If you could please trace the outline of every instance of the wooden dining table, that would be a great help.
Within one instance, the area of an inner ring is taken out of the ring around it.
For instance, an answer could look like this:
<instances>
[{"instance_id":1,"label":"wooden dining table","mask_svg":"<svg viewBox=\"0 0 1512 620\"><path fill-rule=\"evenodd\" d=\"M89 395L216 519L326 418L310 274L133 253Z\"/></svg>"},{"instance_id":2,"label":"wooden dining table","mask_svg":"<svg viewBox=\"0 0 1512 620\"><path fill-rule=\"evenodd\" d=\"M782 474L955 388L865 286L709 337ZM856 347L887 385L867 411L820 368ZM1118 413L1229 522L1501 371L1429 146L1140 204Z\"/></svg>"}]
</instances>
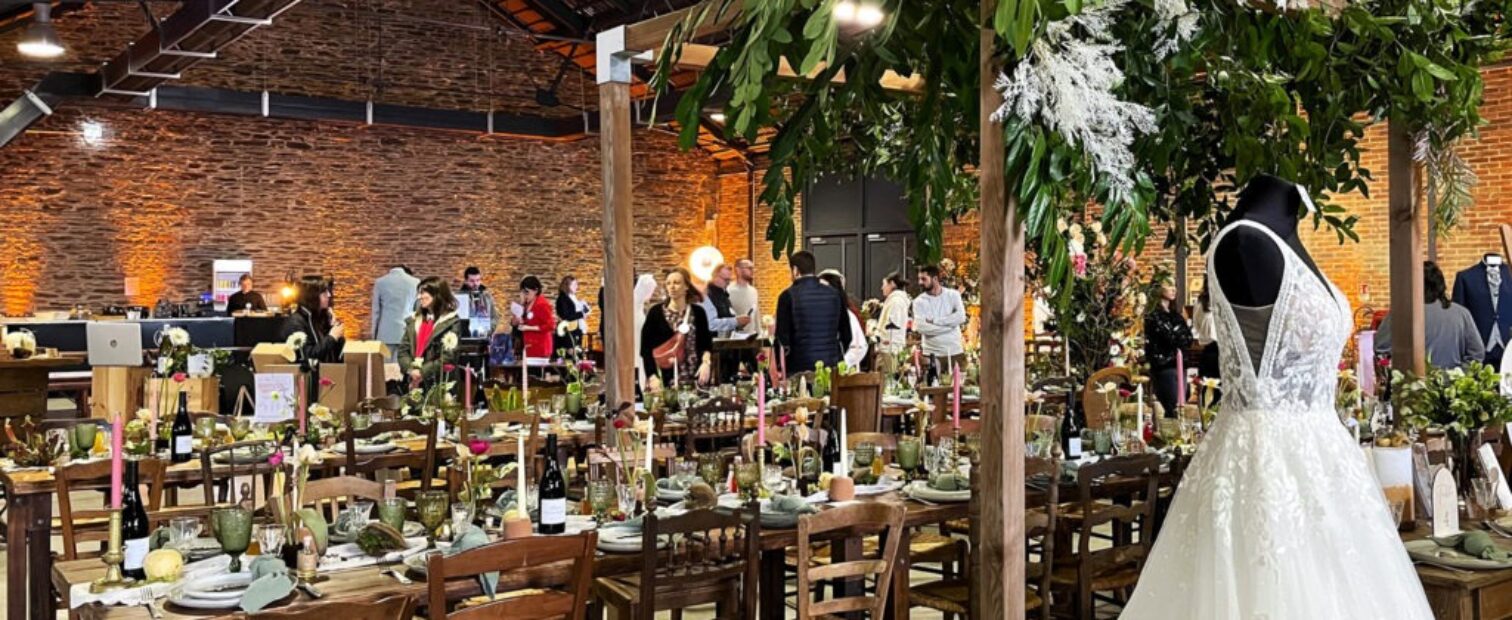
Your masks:
<instances>
[{"instance_id":1,"label":"wooden dining table","mask_svg":"<svg viewBox=\"0 0 1512 620\"><path fill-rule=\"evenodd\" d=\"M382 572L399 565L365 567L323 574L326 579L317 584L324 601L372 597L376 591L386 594L403 593L424 602L428 587L421 575L410 574L413 584L403 584ZM761 533L762 549L759 590L761 620L781 620L785 614L787 551L797 546L796 530L764 528ZM891 494L861 501L899 502L907 509L905 524L911 528L935 524L968 517L967 502L928 504ZM89 582L104 575L104 566L97 558L57 563L52 569L52 583L62 592L73 585ZM906 544L900 550L895 571L888 616L895 619L909 618L908 582L909 569ZM151 620L151 615L145 607L111 606L92 603L78 608L70 615L85 620ZM636 574L642 567L641 553L600 553L595 560L595 578ZM500 574L499 592L528 587L544 578L566 576L569 566L562 564L537 569ZM163 620L172 620L232 616L239 611L209 612L183 609L162 603ZM467 579L448 583L449 596L455 599L482 594L475 580ZM860 538L849 538L846 544L837 544L832 552L836 561L855 559L861 552ZM313 601L302 591L283 608L295 608ZM853 582L836 587L857 588L861 584Z\"/></svg>"}]
</instances>

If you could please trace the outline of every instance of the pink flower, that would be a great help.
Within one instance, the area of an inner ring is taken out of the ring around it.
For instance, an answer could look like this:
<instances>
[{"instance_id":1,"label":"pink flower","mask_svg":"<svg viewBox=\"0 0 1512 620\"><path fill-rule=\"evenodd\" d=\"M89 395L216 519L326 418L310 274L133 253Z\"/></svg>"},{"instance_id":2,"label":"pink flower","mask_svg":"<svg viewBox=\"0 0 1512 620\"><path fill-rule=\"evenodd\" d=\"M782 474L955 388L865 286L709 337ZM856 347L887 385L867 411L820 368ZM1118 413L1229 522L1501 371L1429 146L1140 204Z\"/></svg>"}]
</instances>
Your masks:
<instances>
[{"instance_id":1,"label":"pink flower","mask_svg":"<svg viewBox=\"0 0 1512 620\"><path fill-rule=\"evenodd\" d=\"M785 414L778 418L777 423L778 426L784 426L792 422L793 419L791 415Z\"/></svg>"},{"instance_id":2,"label":"pink flower","mask_svg":"<svg viewBox=\"0 0 1512 620\"><path fill-rule=\"evenodd\" d=\"M592 371L594 368L594 362L590 360L583 360L578 363L578 369L583 372Z\"/></svg>"},{"instance_id":3,"label":"pink flower","mask_svg":"<svg viewBox=\"0 0 1512 620\"><path fill-rule=\"evenodd\" d=\"M326 377L322 377L319 381L319 385L322 387L330 387L334 385L334 380Z\"/></svg>"},{"instance_id":4,"label":"pink flower","mask_svg":"<svg viewBox=\"0 0 1512 620\"><path fill-rule=\"evenodd\" d=\"M613 427L616 429L622 429L626 427L626 421L622 418L616 418L613 422Z\"/></svg>"},{"instance_id":5,"label":"pink flower","mask_svg":"<svg viewBox=\"0 0 1512 620\"><path fill-rule=\"evenodd\" d=\"M275 451L269 456L268 461L271 466L278 467L282 465L284 458L282 451Z\"/></svg>"},{"instance_id":6,"label":"pink flower","mask_svg":"<svg viewBox=\"0 0 1512 620\"><path fill-rule=\"evenodd\" d=\"M182 383L186 381L188 376L183 372L179 372L172 375L172 380L177 383Z\"/></svg>"},{"instance_id":7,"label":"pink flower","mask_svg":"<svg viewBox=\"0 0 1512 620\"><path fill-rule=\"evenodd\" d=\"M1118 392L1121 398L1127 398L1131 396L1132 392L1125 388L1119 388Z\"/></svg>"},{"instance_id":8,"label":"pink flower","mask_svg":"<svg viewBox=\"0 0 1512 620\"><path fill-rule=\"evenodd\" d=\"M490 442L484 439L478 438L474 438L468 442L468 446L473 455L480 456L487 453L491 446Z\"/></svg>"},{"instance_id":9,"label":"pink flower","mask_svg":"<svg viewBox=\"0 0 1512 620\"><path fill-rule=\"evenodd\" d=\"M1081 277L1085 277L1087 273L1088 263L1087 255L1078 253L1072 256L1072 268L1076 276Z\"/></svg>"},{"instance_id":10,"label":"pink flower","mask_svg":"<svg viewBox=\"0 0 1512 620\"><path fill-rule=\"evenodd\" d=\"M757 363L765 363L768 361L768 357L765 351L757 354Z\"/></svg>"},{"instance_id":11,"label":"pink flower","mask_svg":"<svg viewBox=\"0 0 1512 620\"><path fill-rule=\"evenodd\" d=\"M443 371L449 373L454 371L456 367L454 364L444 364L443 367Z\"/></svg>"}]
</instances>

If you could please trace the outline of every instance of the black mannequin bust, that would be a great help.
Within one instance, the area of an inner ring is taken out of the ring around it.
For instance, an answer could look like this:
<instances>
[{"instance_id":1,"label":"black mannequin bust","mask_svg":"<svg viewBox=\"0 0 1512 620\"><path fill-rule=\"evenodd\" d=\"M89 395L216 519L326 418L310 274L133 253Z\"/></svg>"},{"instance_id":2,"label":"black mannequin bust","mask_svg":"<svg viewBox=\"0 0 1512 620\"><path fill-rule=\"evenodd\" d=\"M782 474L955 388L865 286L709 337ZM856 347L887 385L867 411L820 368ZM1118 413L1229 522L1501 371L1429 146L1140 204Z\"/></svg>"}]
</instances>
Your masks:
<instances>
[{"instance_id":1,"label":"black mannequin bust","mask_svg":"<svg viewBox=\"0 0 1512 620\"><path fill-rule=\"evenodd\" d=\"M1228 232L1214 249L1213 268L1223 293L1230 303L1251 308L1273 305L1280 293L1285 264L1283 252L1263 231L1241 225ZM1264 226L1274 232L1284 241L1321 281L1327 281L1300 241L1297 230L1303 210L1303 197L1295 184L1270 175L1256 176L1242 191L1229 221L1248 220Z\"/></svg>"}]
</instances>

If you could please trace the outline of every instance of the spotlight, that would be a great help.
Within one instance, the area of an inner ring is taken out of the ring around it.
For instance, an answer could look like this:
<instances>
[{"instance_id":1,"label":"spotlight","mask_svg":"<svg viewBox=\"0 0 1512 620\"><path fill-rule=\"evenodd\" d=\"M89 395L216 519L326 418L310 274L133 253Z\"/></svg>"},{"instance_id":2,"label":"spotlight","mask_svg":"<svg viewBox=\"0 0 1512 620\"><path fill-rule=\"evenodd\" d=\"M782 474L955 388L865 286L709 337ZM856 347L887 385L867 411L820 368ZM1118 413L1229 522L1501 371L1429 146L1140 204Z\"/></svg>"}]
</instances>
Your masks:
<instances>
[{"instance_id":1,"label":"spotlight","mask_svg":"<svg viewBox=\"0 0 1512 620\"><path fill-rule=\"evenodd\" d=\"M706 283L713 275L714 268L724 262L722 254L718 249L712 246L704 246L695 250L690 257L689 262L690 271L695 278Z\"/></svg>"},{"instance_id":2,"label":"spotlight","mask_svg":"<svg viewBox=\"0 0 1512 620\"><path fill-rule=\"evenodd\" d=\"M294 298L295 292L294 288L290 285L284 285L281 290L281 294L282 298L286 301L292 300Z\"/></svg>"},{"instance_id":3,"label":"spotlight","mask_svg":"<svg viewBox=\"0 0 1512 620\"><path fill-rule=\"evenodd\" d=\"M102 143L104 138L104 125L95 121L83 121L80 125L81 140L87 145L92 146L96 146Z\"/></svg>"},{"instance_id":4,"label":"spotlight","mask_svg":"<svg viewBox=\"0 0 1512 620\"><path fill-rule=\"evenodd\" d=\"M50 19L50 4L46 2L37 2L33 4L34 10L33 22L27 27L17 44L18 51L23 55L36 58L55 58L62 55L65 50L61 40L53 26Z\"/></svg>"}]
</instances>

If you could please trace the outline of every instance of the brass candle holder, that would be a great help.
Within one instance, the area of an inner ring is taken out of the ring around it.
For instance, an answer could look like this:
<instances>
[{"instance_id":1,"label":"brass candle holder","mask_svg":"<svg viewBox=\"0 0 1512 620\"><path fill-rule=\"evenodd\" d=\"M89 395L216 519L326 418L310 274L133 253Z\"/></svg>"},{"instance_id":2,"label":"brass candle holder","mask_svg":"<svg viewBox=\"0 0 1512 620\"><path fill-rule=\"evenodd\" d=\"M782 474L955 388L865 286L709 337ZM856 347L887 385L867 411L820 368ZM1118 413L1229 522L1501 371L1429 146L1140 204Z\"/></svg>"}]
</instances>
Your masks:
<instances>
[{"instance_id":1,"label":"brass candle holder","mask_svg":"<svg viewBox=\"0 0 1512 620\"><path fill-rule=\"evenodd\" d=\"M109 591L131 587L135 584L135 580L124 576L121 567L124 560L124 554L122 546L122 517L120 509L116 509L111 512L109 526L109 540L106 553L101 558L107 567L105 576L92 582L90 588L91 593L99 594Z\"/></svg>"}]
</instances>

